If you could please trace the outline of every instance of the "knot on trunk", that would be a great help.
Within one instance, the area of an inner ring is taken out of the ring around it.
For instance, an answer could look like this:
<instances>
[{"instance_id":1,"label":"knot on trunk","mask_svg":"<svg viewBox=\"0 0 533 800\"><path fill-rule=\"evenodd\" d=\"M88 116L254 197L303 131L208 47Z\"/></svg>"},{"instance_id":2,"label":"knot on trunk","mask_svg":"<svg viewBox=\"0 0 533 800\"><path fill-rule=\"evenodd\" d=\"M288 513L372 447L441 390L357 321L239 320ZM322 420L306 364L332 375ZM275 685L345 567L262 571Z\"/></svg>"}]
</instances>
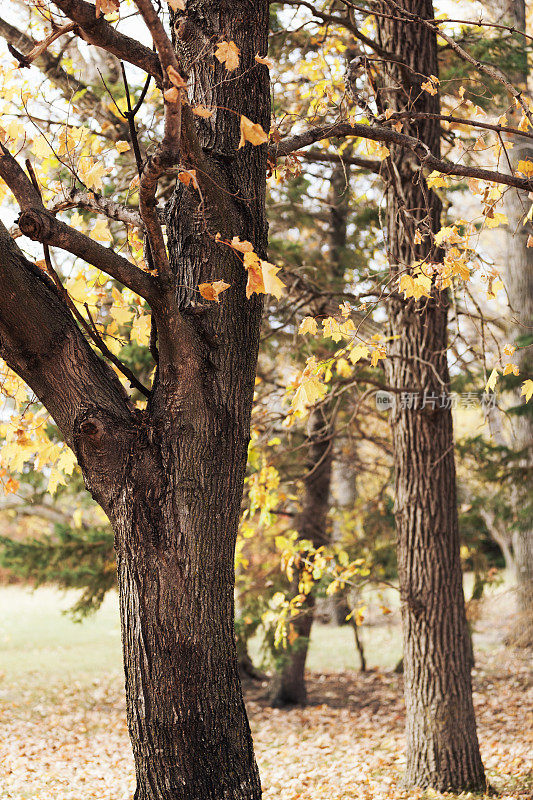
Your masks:
<instances>
[{"instance_id":1,"label":"knot on trunk","mask_svg":"<svg viewBox=\"0 0 533 800\"><path fill-rule=\"evenodd\" d=\"M35 209L29 209L22 212L18 220L19 227L22 233L33 240L43 242L47 241L51 234L51 220L46 212Z\"/></svg>"}]
</instances>

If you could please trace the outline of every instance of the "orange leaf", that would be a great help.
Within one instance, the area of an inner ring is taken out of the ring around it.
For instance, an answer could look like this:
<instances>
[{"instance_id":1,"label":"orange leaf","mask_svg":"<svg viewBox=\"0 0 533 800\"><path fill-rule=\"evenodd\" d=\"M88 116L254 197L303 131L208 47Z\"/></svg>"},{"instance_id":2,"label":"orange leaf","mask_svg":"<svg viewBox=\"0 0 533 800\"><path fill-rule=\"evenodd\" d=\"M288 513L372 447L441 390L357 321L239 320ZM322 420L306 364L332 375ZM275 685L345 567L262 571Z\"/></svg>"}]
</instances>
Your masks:
<instances>
[{"instance_id":1,"label":"orange leaf","mask_svg":"<svg viewBox=\"0 0 533 800\"><path fill-rule=\"evenodd\" d=\"M259 123L253 123L249 118L244 115L241 115L240 126L241 136L239 144L239 149L243 147L248 140L253 145L259 145L268 141L268 136Z\"/></svg>"},{"instance_id":2,"label":"orange leaf","mask_svg":"<svg viewBox=\"0 0 533 800\"><path fill-rule=\"evenodd\" d=\"M204 118L208 118L212 116L213 112L202 106L198 106L192 109L194 115Z\"/></svg>"},{"instance_id":3,"label":"orange leaf","mask_svg":"<svg viewBox=\"0 0 533 800\"><path fill-rule=\"evenodd\" d=\"M174 85L168 89L164 91L164 98L167 102L172 103L176 103L179 97L179 91Z\"/></svg>"},{"instance_id":4,"label":"orange leaf","mask_svg":"<svg viewBox=\"0 0 533 800\"><path fill-rule=\"evenodd\" d=\"M198 184L196 178L196 170L192 169L191 170L179 172L177 177L179 181L183 183L184 185L188 187L192 181L193 188L198 188Z\"/></svg>"},{"instance_id":5,"label":"orange leaf","mask_svg":"<svg viewBox=\"0 0 533 800\"><path fill-rule=\"evenodd\" d=\"M96 18L100 17L100 15L104 15L114 13L119 10L120 0L96 0Z\"/></svg>"},{"instance_id":6,"label":"orange leaf","mask_svg":"<svg viewBox=\"0 0 533 800\"><path fill-rule=\"evenodd\" d=\"M219 280L211 283L201 283L198 287L201 296L208 300L219 303L220 302L218 298L221 293L231 286L222 280Z\"/></svg>"},{"instance_id":7,"label":"orange leaf","mask_svg":"<svg viewBox=\"0 0 533 800\"><path fill-rule=\"evenodd\" d=\"M239 65L239 61L240 51L236 44L232 41L223 41L219 42L215 51L215 56L219 62L224 63L228 71L234 71Z\"/></svg>"},{"instance_id":8,"label":"orange leaf","mask_svg":"<svg viewBox=\"0 0 533 800\"><path fill-rule=\"evenodd\" d=\"M270 70L273 64L271 60L266 57L262 57L258 55L255 56L255 61L260 64L267 66Z\"/></svg>"},{"instance_id":9,"label":"orange leaf","mask_svg":"<svg viewBox=\"0 0 533 800\"><path fill-rule=\"evenodd\" d=\"M186 88L186 83L185 81L178 71L172 64L167 67L167 72L169 79L173 85L179 88Z\"/></svg>"}]
</instances>

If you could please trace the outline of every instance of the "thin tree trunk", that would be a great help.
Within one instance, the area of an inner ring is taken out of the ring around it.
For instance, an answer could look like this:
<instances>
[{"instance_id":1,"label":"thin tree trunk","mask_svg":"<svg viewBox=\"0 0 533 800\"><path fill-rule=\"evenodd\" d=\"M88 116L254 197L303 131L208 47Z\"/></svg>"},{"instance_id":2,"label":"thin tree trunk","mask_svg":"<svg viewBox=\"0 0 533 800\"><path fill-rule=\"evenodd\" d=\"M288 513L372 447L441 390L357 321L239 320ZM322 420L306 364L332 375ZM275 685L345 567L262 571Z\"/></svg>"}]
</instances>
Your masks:
<instances>
[{"instance_id":1,"label":"thin tree trunk","mask_svg":"<svg viewBox=\"0 0 533 800\"><path fill-rule=\"evenodd\" d=\"M421 409L423 392L438 397L450 390L447 363L447 295L435 290L432 297L417 303L393 293L389 305L389 323L392 340L387 366L390 385L419 393L418 408L411 409L397 402L391 414L391 419L396 465L396 521L398 537L398 563L403 623L405 688L407 716L407 763L405 780L408 786L431 786L439 790L481 789L486 785L480 757L472 698L468 636L459 553L459 541L451 410L430 404ZM432 234L440 228L441 204L436 194L429 191L418 169L405 154L392 147L388 164L387 223L388 250L392 274L397 275L417 261L435 262L439 257L432 244ZM394 88L381 94L392 110L408 109L439 113L438 95L433 96L420 88L425 76L438 75L436 36L420 25L385 18L380 25L382 44L408 65L405 69L391 62L387 67L385 86ZM418 136L435 155L439 153L440 132L438 122L425 120L403 126L405 132ZM434 18L431 0L402 0L401 6L420 17ZM422 243L414 236L418 229Z\"/></svg>"},{"instance_id":2,"label":"thin tree trunk","mask_svg":"<svg viewBox=\"0 0 533 800\"><path fill-rule=\"evenodd\" d=\"M514 482L511 499L514 507L514 527L512 533L512 542L517 590L518 619L509 639L512 643L533 647L533 499L532 475L533 471L533 415L527 406L522 414L513 419L512 447L521 453L520 461L516 464L519 475ZM529 378L533 373L533 248L527 246L527 242L533 231L531 222L523 223L530 206L528 193L512 189L505 193L505 207L508 218L508 244L506 264L506 286L512 312L512 321L509 331L509 339L521 347L511 360L518 365L523 379ZM512 0L506 9L505 22L522 31L526 30L526 10L524 0ZM514 170L520 160L533 161L533 147L520 137L514 137L508 154L511 165ZM515 76L515 85L528 95L528 57L525 49L521 58L522 67ZM516 405L523 403L516 392Z\"/></svg>"},{"instance_id":3,"label":"thin tree trunk","mask_svg":"<svg viewBox=\"0 0 533 800\"><path fill-rule=\"evenodd\" d=\"M311 413L309 421L309 444L307 470L304 480L304 493L301 510L296 525L299 538L310 540L316 548L328 543L328 536L326 528L329 503L333 443L330 426L324 418L322 409L314 409ZM305 665L314 613L315 599L311 592L302 605L300 613L291 622L298 637L283 657L281 667L274 676L271 688L271 702L274 707L280 707L288 705L304 705L308 702L305 681ZM292 589L294 595L298 594L298 577L296 575Z\"/></svg>"}]
</instances>

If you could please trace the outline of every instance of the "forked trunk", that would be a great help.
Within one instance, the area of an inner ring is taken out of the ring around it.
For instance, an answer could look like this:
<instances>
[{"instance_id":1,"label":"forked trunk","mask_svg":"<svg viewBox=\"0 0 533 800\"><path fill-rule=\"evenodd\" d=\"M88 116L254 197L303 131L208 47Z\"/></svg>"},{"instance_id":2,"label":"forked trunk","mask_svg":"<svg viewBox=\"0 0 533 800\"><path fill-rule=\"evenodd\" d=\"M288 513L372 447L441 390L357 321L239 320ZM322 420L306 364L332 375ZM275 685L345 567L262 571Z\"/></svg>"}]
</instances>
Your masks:
<instances>
[{"instance_id":1,"label":"forked trunk","mask_svg":"<svg viewBox=\"0 0 533 800\"><path fill-rule=\"evenodd\" d=\"M449 389L447 361L447 297L435 289L432 298L417 302L392 294L389 306L389 322L392 341L387 365L390 385L413 394L414 402L408 395L396 402L391 417L396 464L396 520L398 539L398 560L403 622L405 688L407 715L407 758L406 783L410 786L431 786L439 790L464 790L485 787L484 774L479 752L472 698L468 636L460 564L452 418L446 399ZM437 195L428 189L418 167L406 154L391 146L387 217L388 249L392 273L397 275L423 259L427 266L440 259L432 244L432 236L440 227L441 206ZM423 90L420 84L431 75L438 76L436 37L421 25L385 18L380 25L383 45L408 65L405 69L391 62L387 68L385 97L391 109L439 113L438 97ZM439 124L431 119L404 125L403 131L419 137L435 155L439 152ZM434 18L431 0L402 0L402 7L419 17ZM390 14L390 7L384 3L383 10Z\"/></svg>"}]
</instances>

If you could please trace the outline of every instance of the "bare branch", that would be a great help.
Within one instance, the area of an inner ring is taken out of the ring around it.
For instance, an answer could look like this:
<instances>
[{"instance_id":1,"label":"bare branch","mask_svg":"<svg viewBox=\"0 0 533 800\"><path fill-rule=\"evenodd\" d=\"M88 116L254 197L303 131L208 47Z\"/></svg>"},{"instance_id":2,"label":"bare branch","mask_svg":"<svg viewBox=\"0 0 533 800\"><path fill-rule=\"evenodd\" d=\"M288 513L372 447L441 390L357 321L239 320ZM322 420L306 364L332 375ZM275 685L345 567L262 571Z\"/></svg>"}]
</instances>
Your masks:
<instances>
[{"instance_id":1,"label":"bare branch","mask_svg":"<svg viewBox=\"0 0 533 800\"><path fill-rule=\"evenodd\" d=\"M124 136L124 130L122 125L113 114L103 109L99 99L86 84L70 75L60 67L57 58L45 50L40 54L33 57L32 61L54 85L58 87L67 101L72 103L72 98L76 95L75 105L81 109L89 112L105 129L111 125L117 136ZM18 55L27 59L26 52L31 51L34 46L33 39L0 17L0 34L10 46L24 51Z\"/></svg>"},{"instance_id":2,"label":"bare branch","mask_svg":"<svg viewBox=\"0 0 533 800\"><path fill-rule=\"evenodd\" d=\"M54 204L50 210L54 214L60 211L75 208L81 208L102 214L110 219L140 228L143 227L142 219L138 211L134 208L124 206L110 199L98 194L73 187L67 192L64 200L61 200Z\"/></svg>"},{"instance_id":3,"label":"bare branch","mask_svg":"<svg viewBox=\"0 0 533 800\"><path fill-rule=\"evenodd\" d=\"M8 152L4 146L0 144L0 176L7 184L15 196L22 212L18 222L21 232L33 240L63 249L81 258L106 273L150 302L158 295L158 286L156 280L111 249L102 245L57 219L44 208L40 195L14 157Z\"/></svg>"},{"instance_id":4,"label":"bare branch","mask_svg":"<svg viewBox=\"0 0 533 800\"><path fill-rule=\"evenodd\" d=\"M60 248L82 259L106 273L151 303L158 295L158 285L156 280L110 248L106 247L57 219L44 208L27 208L21 212L18 222L21 232L33 240Z\"/></svg>"},{"instance_id":5,"label":"bare branch","mask_svg":"<svg viewBox=\"0 0 533 800\"><path fill-rule=\"evenodd\" d=\"M343 122L338 122L330 125L316 126L296 135L287 137L269 148L269 153L272 158L288 155L304 147L326 138L351 136L394 144L413 151L419 160L421 166L452 176L467 177L475 178L507 185L526 191L533 191L533 184L532 180L478 167L455 164L445 159L437 158L415 137L400 133L384 126L355 124Z\"/></svg>"}]
</instances>

